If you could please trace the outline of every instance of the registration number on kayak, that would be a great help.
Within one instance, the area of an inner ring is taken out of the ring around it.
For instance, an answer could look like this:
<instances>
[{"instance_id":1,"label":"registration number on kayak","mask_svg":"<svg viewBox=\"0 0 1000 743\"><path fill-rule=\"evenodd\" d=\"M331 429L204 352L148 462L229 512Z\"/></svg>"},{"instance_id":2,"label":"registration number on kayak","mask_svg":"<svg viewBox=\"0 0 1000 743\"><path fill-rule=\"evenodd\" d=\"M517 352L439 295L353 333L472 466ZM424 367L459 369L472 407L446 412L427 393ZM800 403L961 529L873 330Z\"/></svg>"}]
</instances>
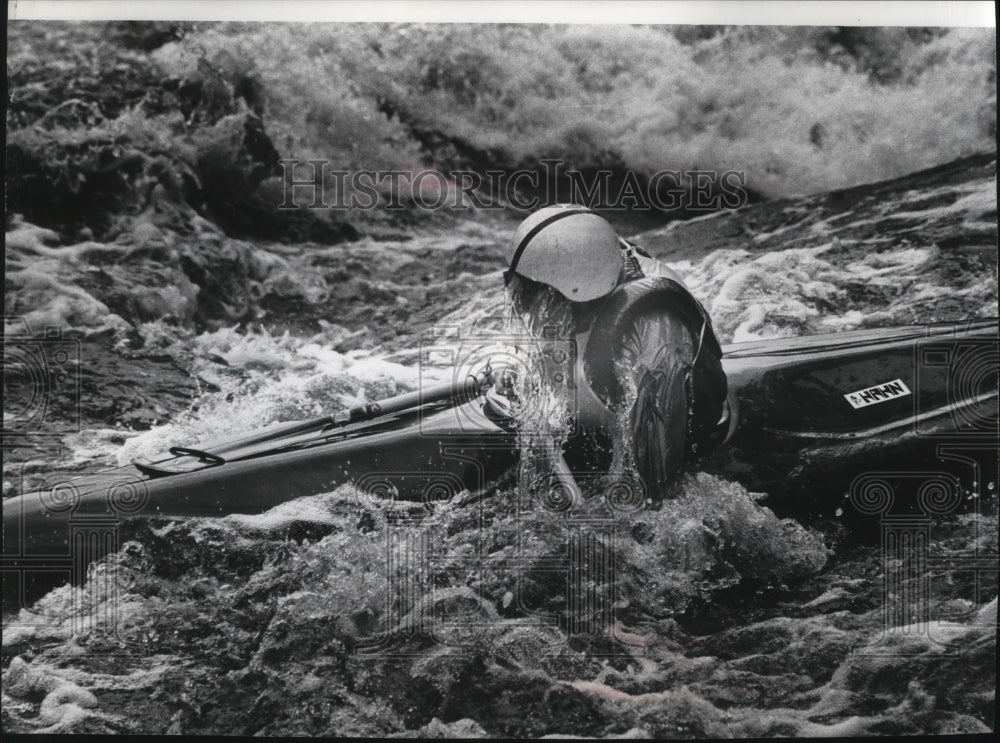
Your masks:
<instances>
[{"instance_id":1,"label":"registration number on kayak","mask_svg":"<svg viewBox=\"0 0 1000 743\"><path fill-rule=\"evenodd\" d=\"M861 390L843 395L855 410L861 408L911 394L911 392L901 378L892 381L880 384Z\"/></svg>"}]
</instances>

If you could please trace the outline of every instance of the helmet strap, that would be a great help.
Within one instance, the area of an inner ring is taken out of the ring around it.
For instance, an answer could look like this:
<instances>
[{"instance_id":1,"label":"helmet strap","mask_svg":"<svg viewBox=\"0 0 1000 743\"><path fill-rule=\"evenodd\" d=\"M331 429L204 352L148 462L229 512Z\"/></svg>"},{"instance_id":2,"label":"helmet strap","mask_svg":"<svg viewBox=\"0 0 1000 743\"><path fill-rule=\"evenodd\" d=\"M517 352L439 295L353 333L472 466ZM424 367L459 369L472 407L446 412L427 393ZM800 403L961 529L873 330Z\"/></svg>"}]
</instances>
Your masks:
<instances>
[{"instance_id":1,"label":"helmet strap","mask_svg":"<svg viewBox=\"0 0 1000 743\"><path fill-rule=\"evenodd\" d=\"M574 215L592 213L591 210L582 207L563 210L542 221L534 227L522 238L515 251L510 264L510 270L515 271L525 249L538 233L552 224L560 220Z\"/></svg>"}]
</instances>

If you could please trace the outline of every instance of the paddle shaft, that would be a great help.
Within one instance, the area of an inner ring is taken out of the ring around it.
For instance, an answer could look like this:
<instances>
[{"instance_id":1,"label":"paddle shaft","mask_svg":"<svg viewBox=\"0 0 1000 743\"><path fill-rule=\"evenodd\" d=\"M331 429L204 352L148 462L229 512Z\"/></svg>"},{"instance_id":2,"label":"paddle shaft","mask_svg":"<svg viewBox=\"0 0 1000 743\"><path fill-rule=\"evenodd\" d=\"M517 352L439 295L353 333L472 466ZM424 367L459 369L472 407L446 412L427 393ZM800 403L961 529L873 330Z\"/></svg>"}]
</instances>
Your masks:
<instances>
[{"instance_id":1,"label":"paddle shaft","mask_svg":"<svg viewBox=\"0 0 1000 743\"><path fill-rule=\"evenodd\" d=\"M277 427L269 431L220 445L208 450L210 454L217 455L238 449L243 449L300 434L330 428L335 428L400 412L424 405L456 399L471 399L477 396L493 382L491 369L487 368L479 374L468 375L465 379L403 394L343 410L330 415Z\"/></svg>"}]
</instances>

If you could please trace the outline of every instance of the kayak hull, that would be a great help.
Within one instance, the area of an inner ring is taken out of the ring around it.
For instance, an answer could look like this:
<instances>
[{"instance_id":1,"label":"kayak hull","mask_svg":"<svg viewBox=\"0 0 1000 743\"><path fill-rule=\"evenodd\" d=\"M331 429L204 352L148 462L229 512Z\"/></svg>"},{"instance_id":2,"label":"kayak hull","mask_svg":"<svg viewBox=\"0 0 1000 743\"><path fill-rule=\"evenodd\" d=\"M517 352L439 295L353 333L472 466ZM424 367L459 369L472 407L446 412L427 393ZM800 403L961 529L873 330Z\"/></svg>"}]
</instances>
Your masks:
<instances>
[{"instance_id":1,"label":"kayak hull","mask_svg":"<svg viewBox=\"0 0 1000 743\"><path fill-rule=\"evenodd\" d=\"M452 409L415 411L393 417L391 424L358 436L342 433L325 443L284 452L277 456L252 458L159 477L150 477L131 466L105 473L53 483L49 488L4 501L4 528L28 554L64 554L69 545L71 520L117 519L144 516L223 516L231 513L254 514L296 497L329 491L350 481L366 492L416 501L446 500L464 490L481 488L516 461L516 435L486 418L478 402Z\"/></svg>"},{"instance_id":2,"label":"kayak hull","mask_svg":"<svg viewBox=\"0 0 1000 743\"><path fill-rule=\"evenodd\" d=\"M723 362L730 388L731 426L724 444L697 464L703 470L737 480L788 510L807 512L867 474L891 472L899 482L917 472L972 469L971 480L996 481L998 326L995 320L873 330L725 345ZM430 404L335 429L293 436L273 453L224 462L180 456L150 466L134 467L51 483L49 488L4 500L4 539L5 607L12 592L23 595L27 572L83 577L87 563L116 547L117 525L124 519L155 516L178 517L260 513L284 501L354 483L360 492L415 501L447 500L463 490L480 490L511 468L518 458L517 433L489 416L482 400Z\"/></svg>"},{"instance_id":3,"label":"kayak hull","mask_svg":"<svg viewBox=\"0 0 1000 743\"><path fill-rule=\"evenodd\" d=\"M995 481L998 409L997 378L1000 359L996 319L961 323L861 331L786 339L777 348L774 341L725 347L725 367L736 404L738 425L725 444L702 465L705 470L736 477L751 490L769 493L768 502L801 513L813 506L824 492L845 491L855 479L866 472L894 470L905 474L943 468L952 468L971 452L981 471L977 483Z\"/></svg>"}]
</instances>

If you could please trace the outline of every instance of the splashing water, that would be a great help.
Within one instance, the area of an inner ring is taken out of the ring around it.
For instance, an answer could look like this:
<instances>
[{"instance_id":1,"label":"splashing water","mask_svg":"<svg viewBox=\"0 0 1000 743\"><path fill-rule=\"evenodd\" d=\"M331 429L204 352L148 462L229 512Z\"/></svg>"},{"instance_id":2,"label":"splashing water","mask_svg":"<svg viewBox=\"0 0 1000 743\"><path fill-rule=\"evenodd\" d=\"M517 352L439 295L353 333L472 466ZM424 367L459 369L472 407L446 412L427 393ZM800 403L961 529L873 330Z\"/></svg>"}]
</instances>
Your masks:
<instances>
[{"instance_id":1,"label":"splashing water","mask_svg":"<svg viewBox=\"0 0 1000 743\"><path fill-rule=\"evenodd\" d=\"M887 569L875 545L861 541L835 554L827 543L842 538L778 517L742 486L702 473L686 473L657 511L635 508L605 481L580 477L581 499L567 501L549 491L553 440L561 445L569 434L568 400L554 378L540 372L519 376L515 391L525 403L519 433L522 464L478 493L463 492L430 507L368 497L352 485L283 504L263 514L129 524L119 552L94 565L85 586L60 588L4 623L3 709L5 730L340 735L446 734L731 737L987 732L995 688L995 578L952 567L971 554L996 561L996 519L972 513L934 524L935 570L927 605L937 618L931 632L884 633L883 575ZM672 264L710 311L721 339L735 341L933 319L949 292L960 310L996 311L995 270L962 263L942 247L918 243L877 248L829 236L829 219L811 239L765 253L727 247ZM127 440L83 434L69 441L82 458L113 452L119 461L160 452L169 444L219 438L277 421L311 416L451 378L448 365L427 364L410 338L389 352L375 342L344 343L355 330L328 323L315 333L220 328L199 333L154 320L137 326L147 348L178 360L215 390L202 394L190 410ZM445 285L448 292L475 296L441 322L495 329L505 343L525 334L505 311L499 275L490 272ZM948 215L982 223L996 197L955 201ZM544 348L529 344L524 369L545 368ZM629 447L620 447L613 468L627 473ZM401 261L399 245L384 246L386 261ZM284 269L283 290L297 273ZM847 223L866 230L860 214Z\"/></svg>"}]
</instances>

